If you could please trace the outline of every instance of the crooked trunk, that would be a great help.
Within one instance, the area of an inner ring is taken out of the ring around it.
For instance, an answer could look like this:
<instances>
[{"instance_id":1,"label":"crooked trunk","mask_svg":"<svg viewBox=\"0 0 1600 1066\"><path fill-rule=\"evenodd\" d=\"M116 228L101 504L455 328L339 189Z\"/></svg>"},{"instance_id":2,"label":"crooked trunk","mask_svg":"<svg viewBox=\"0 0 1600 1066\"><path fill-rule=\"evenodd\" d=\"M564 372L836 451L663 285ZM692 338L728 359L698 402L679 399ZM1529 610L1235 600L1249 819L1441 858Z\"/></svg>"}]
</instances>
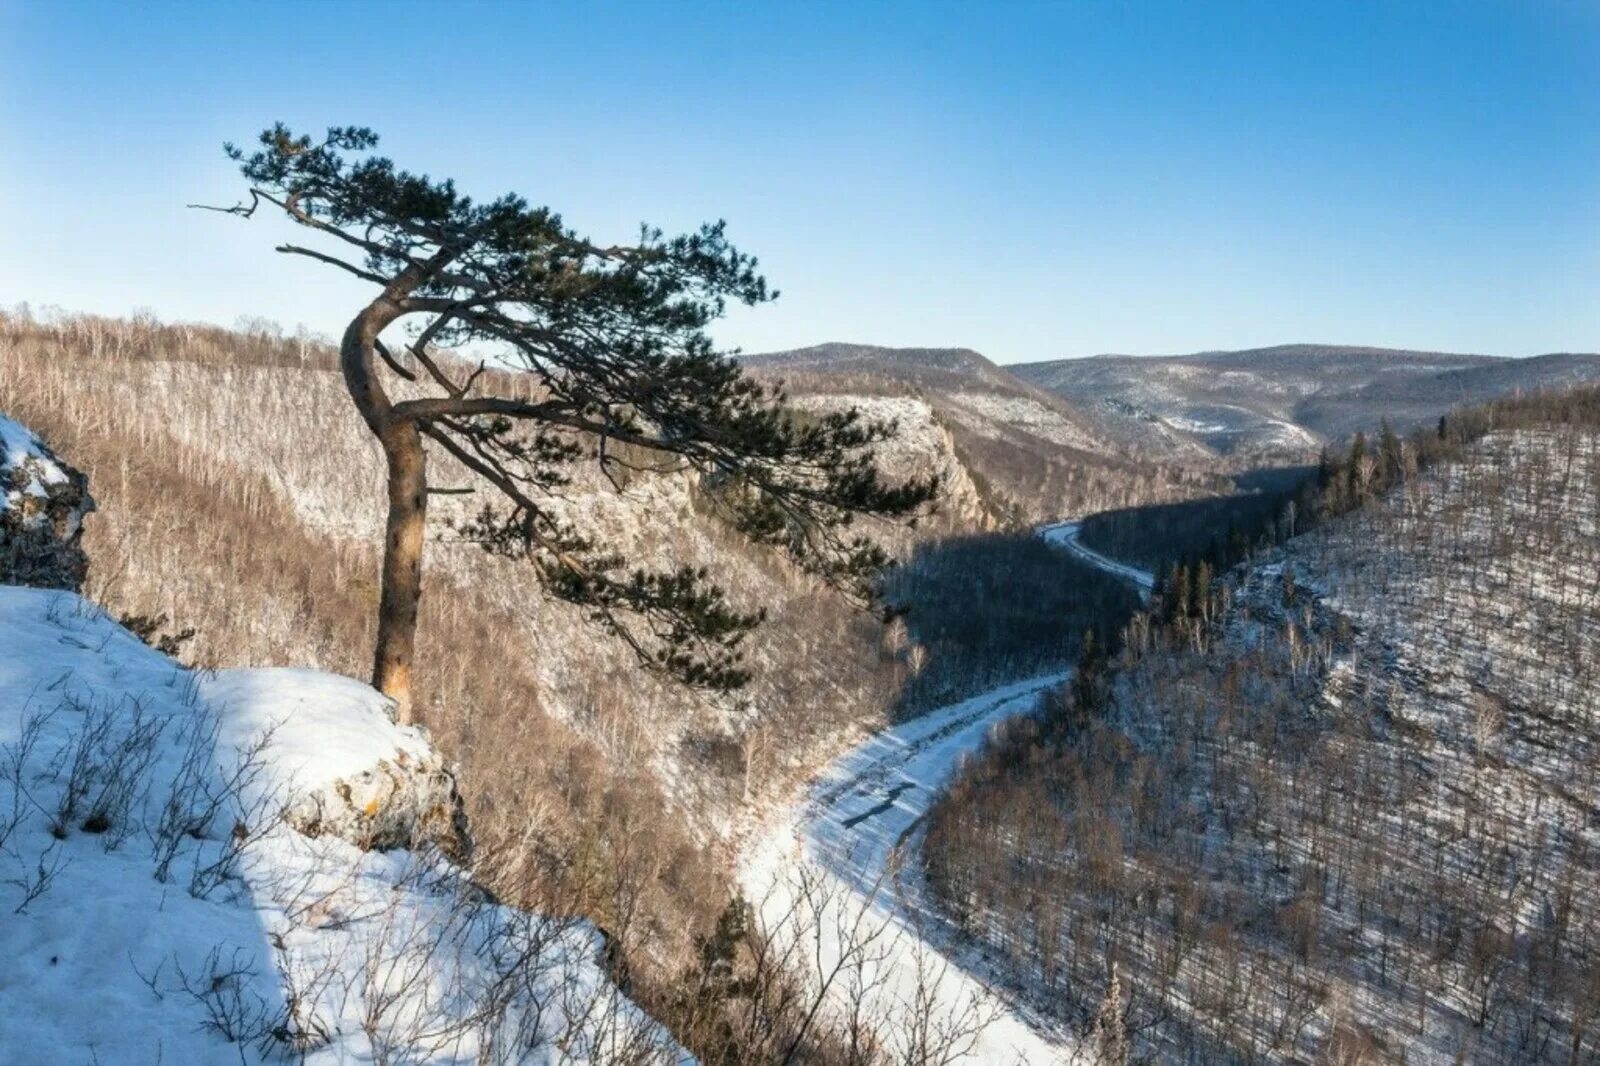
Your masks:
<instances>
[{"instance_id":1,"label":"crooked trunk","mask_svg":"<svg viewBox=\"0 0 1600 1066\"><path fill-rule=\"evenodd\" d=\"M351 397L362 418L383 447L387 466L388 508L381 579L381 593L372 684L396 702L398 720L409 725L414 719L412 680L427 494L424 450L416 424L393 417L390 402L372 369L377 336L404 311L395 296L403 293L398 280L350 322L341 343L341 369Z\"/></svg>"},{"instance_id":2,"label":"crooked trunk","mask_svg":"<svg viewBox=\"0 0 1600 1066\"><path fill-rule=\"evenodd\" d=\"M414 719L412 679L418 609L421 591L421 573L427 498L424 449L416 425L405 422L388 425L380 436L388 465L388 505L373 685L396 702L399 722L410 725Z\"/></svg>"}]
</instances>

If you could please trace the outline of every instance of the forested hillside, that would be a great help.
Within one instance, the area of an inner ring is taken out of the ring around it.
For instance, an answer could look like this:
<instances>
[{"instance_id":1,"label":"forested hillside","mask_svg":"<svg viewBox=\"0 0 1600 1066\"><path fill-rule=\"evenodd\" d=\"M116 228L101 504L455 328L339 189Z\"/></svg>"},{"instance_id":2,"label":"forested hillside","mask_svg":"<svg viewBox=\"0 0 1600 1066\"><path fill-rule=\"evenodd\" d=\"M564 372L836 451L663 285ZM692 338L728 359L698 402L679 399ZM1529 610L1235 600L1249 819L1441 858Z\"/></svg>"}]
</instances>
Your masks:
<instances>
[{"instance_id":1,"label":"forested hillside","mask_svg":"<svg viewBox=\"0 0 1600 1066\"><path fill-rule=\"evenodd\" d=\"M1046 520L1160 500L1184 499L1226 488L1203 450L1184 437L1148 423L1129 423L1110 417L1096 405L1076 404L1026 382L968 349L891 348L834 343L786 352L744 356L740 361L760 376L782 380L807 403L828 408L851 404L890 411L908 427L927 426L949 458L953 486L969 487L976 506L971 512L994 525L1019 529ZM952 505L960 506L964 491L952 496Z\"/></svg>"},{"instance_id":2,"label":"forested hillside","mask_svg":"<svg viewBox=\"0 0 1600 1066\"><path fill-rule=\"evenodd\" d=\"M1403 447L1402 468L1423 467L1376 496L1364 492L1378 464L1365 461L1323 487L1341 500L1317 526L1217 580L1172 584L1110 659L1085 659L1074 683L995 739L930 816L924 858L929 879L960 928L1007 963L1025 999L1074 1025L1108 1056L1131 1040L1135 1053L1166 1061L1588 1061L1600 1054L1600 861L1593 809L1600 769L1600 392L1591 389L1511 400L1463 414Z\"/></svg>"},{"instance_id":3,"label":"forested hillside","mask_svg":"<svg viewBox=\"0 0 1600 1066\"><path fill-rule=\"evenodd\" d=\"M594 474L580 478L557 504L598 516L631 556L645 562L704 565L724 579L736 603L769 613L746 647L753 684L729 699L703 697L640 672L627 649L606 639L574 608L549 601L517 566L459 541L451 523L472 512L472 496L440 495L427 549L431 585L421 610L419 716L458 771L489 884L509 900L593 919L619 947L639 1000L683 1032L674 983L703 964L696 944L716 929L739 836L755 817L867 730L980 687L1011 668L1066 664L1083 615L1042 618L1060 598L1020 602L1002 591L1046 576L1071 604L1078 588L1101 587L1100 576L1065 559L980 540L940 549L941 539L994 524L996 517L971 486L987 475L949 447L950 436L931 422L909 424L882 458L897 476L942 472L951 488L938 511L913 531L881 529L890 547L916 562L894 585L892 622L854 608L768 550L751 548L713 519L691 480L634 471L618 487ZM371 646L383 494L382 461L351 410L329 348L312 336L285 336L266 323L231 329L17 312L0 318L0 408L36 429L88 474L99 507L83 543L91 562L86 593L192 664L209 667L298 665L364 678ZM992 628L957 593L979 577L997 590L986 609L1006 615ZM1155 480L1117 488L1116 501L1175 491ZM441 485L470 488L472 479L442 462Z\"/></svg>"}]
</instances>

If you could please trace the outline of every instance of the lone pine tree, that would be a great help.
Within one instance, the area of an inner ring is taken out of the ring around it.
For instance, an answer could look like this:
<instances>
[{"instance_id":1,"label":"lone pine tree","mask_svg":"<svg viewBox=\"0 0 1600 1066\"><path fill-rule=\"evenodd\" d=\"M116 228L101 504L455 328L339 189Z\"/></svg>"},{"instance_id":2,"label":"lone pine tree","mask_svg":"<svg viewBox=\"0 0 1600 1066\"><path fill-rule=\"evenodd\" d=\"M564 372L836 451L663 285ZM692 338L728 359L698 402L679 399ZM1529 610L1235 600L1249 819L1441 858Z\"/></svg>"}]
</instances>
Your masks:
<instances>
[{"instance_id":1,"label":"lone pine tree","mask_svg":"<svg viewBox=\"0 0 1600 1066\"><path fill-rule=\"evenodd\" d=\"M277 251L311 259L372 284L376 293L351 319L340 344L340 363L351 400L386 457L388 502L373 684L397 702L401 720L412 720L412 681L426 511L429 448L436 448L476 475L492 499L464 531L489 550L529 562L551 594L584 608L590 618L627 643L645 665L696 686L733 690L748 680L739 645L763 613L736 609L702 569L647 571L551 510L549 503L580 462L593 462L612 479L643 464L653 471L683 470L698 476L720 517L752 541L781 548L806 569L863 601L887 556L878 545L851 527L858 515L889 519L915 515L936 493L934 478L889 485L874 464L871 446L893 435L893 423L863 419L856 410L801 418L781 388L747 378L704 332L732 300L751 306L774 298L752 259L729 244L721 221L675 238L644 226L633 244L601 245L580 236L551 211L511 194L481 204L458 192L453 182L406 172L375 153L377 134L360 127L334 127L319 141L277 125L262 132L255 152L226 147L250 186L247 200L224 211L249 218L265 204L317 235L321 247L282 243ZM393 379L404 379L406 399L391 398Z\"/></svg>"}]
</instances>

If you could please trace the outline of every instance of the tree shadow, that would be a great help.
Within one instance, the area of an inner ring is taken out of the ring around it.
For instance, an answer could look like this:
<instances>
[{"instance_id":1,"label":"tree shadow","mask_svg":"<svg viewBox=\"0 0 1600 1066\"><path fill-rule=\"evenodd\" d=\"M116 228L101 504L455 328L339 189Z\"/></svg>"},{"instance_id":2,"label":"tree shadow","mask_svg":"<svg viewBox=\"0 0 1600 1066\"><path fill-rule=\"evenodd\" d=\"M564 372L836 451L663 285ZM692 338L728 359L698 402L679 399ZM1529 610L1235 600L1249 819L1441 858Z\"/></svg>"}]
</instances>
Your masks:
<instances>
[{"instance_id":1,"label":"tree shadow","mask_svg":"<svg viewBox=\"0 0 1600 1066\"><path fill-rule=\"evenodd\" d=\"M1063 669L1076 660L1084 633L1092 631L1099 646L1108 647L1140 606L1140 596L1127 582L1104 572L1031 533L999 533L949 537L919 545L905 563L890 573L883 590L891 619L884 652L898 663L898 690L890 711L895 721L904 721L1021 678Z\"/></svg>"}]
</instances>

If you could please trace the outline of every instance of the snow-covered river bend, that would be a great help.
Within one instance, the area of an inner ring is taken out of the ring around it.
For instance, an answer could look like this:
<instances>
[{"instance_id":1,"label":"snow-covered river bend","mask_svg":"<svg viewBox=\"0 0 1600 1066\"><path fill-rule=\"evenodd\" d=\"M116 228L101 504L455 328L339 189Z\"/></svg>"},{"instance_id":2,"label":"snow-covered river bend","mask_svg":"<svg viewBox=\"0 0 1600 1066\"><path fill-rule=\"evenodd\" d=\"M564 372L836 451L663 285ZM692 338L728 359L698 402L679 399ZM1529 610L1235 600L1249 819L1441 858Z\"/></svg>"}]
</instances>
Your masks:
<instances>
[{"instance_id":1,"label":"snow-covered river bend","mask_svg":"<svg viewBox=\"0 0 1600 1066\"><path fill-rule=\"evenodd\" d=\"M1014 682L876 734L831 764L796 802L746 848L740 882L763 927L813 978L826 984L829 1006L842 1015L873 1019L895 1060L919 1060L936 1044L944 1050L937 1061L1041 1065L1070 1060L1074 1049L1070 1034L1051 1031L988 986L984 963L951 943L946 928L932 911L915 854L921 820L966 753L977 750L995 723L1031 709L1040 693L1068 676L1060 672ZM1039 535L1148 592L1152 576L1097 554L1079 543L1076 522L1043 527Z\"/></svg>"}]
</instances>

